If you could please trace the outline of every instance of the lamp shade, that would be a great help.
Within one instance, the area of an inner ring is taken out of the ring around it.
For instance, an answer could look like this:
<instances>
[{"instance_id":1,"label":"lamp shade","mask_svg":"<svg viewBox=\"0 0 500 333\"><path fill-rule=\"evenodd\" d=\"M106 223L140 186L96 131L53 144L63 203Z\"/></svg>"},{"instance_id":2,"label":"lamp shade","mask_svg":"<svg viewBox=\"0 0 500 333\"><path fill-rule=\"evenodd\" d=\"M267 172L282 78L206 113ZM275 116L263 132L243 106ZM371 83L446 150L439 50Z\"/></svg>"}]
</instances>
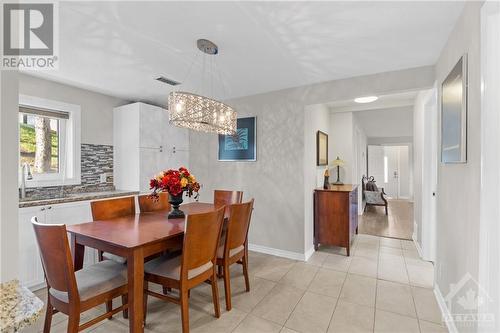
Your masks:
<instances>
[{"instance_id":1,"label":"lamp shade","mask_svg":"<svg viewBox=\"0 0 500 333\"><path fill-rule=\"evenodd\" d=\"M341 160L337 155L337 158L336 159L332 161L333 166L338 167L336 166L340 166L341 167L345 165L345 161Z\"/></svg>"}]
</instances>

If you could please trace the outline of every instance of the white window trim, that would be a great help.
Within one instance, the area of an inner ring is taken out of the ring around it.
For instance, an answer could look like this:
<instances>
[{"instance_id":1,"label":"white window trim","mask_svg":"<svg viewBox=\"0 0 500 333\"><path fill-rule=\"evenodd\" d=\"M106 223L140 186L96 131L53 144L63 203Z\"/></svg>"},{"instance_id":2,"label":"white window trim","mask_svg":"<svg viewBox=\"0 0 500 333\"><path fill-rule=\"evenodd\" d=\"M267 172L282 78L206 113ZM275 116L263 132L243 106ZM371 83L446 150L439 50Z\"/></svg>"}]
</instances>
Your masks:
<instances>
[{"instance_id":1,"label":"white window trim","mask_svg":"<svg viewBox=\"0 0 500 333\"><path fill-rule=\"evenodd\" d=\"M64 140L66 144L62 145L63 150L71 146L70 151L60 151L60 173L55 174L33 175L33 180L26 180L26 187L32 188L35 187L42 187L66 185L77 185L81 184L81 106L32 96L24 95L19 95L19 105L28 107L39 108L61 111L69 113L69 118L66 122L66 128L60 129L60 141ZM21 177L19 177L19 184L21 181Z\"/></svg>"}]
</instances>

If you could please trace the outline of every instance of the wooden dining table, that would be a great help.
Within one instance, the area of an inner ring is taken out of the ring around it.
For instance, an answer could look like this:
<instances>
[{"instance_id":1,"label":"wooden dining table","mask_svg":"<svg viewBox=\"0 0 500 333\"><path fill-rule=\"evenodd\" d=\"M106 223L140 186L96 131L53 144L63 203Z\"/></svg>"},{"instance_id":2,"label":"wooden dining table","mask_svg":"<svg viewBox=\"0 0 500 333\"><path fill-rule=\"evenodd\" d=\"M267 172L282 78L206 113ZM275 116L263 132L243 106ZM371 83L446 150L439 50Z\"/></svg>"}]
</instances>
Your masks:
<instances>
[{"instance_id":1,"label":"wooden dining table","mask_svg":"<svg viewBox=\"0 0 500 333\"><path fill-rule=\"evenodd\" d=\"M100 220L74 225L68 225L67 230L70 235L72 252L75 271L80 270L83 264L85 246L118 255L127 259L129 318L129 332L143 332L143 317L144 258L178 246L182 239L184 232L185 222L183 218L171 219L167 218L168 211L153 212L143 213L106 220ZM181 209L187 215L214 211L216 207L212 204L194 202L181 205Z\"/></svg>"}]
</instances>

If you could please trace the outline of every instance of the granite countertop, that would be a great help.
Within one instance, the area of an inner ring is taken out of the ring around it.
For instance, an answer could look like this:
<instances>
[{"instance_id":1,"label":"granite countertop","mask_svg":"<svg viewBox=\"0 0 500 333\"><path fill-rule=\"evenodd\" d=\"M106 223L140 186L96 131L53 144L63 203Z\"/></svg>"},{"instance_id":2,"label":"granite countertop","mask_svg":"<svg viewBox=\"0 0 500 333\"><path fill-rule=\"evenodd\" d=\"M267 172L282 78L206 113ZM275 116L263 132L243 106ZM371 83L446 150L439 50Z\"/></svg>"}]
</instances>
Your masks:
<instances>
[{"instance_id":1,"label":"granite countertop","mask_svg":"<svg viewBox=\"0 0 500 333\"><path fill-rule=\"evenodd\" d=\"M114 190L116 191L92 192L85 192L79 193L69 194L59 197L38 200L26 199L21 199L19 202L19 208L39 206L72 202L91 200L124 196L136 195L140 193L137 191L126 191Z\"/></svg>"},{"instance_id":2,"label":"granite countertop","mask_svg":"<svg viewBox=\"0 0 500 333\"><path fill-rule=\"evenodd\" d=\"M8 282L0 284L0 332L5 333L18 332L23 328L34 324L40 315L44 306L43 302L25 287L21 287L18 280L13 280Z\"/></svg>"}]
</instances>

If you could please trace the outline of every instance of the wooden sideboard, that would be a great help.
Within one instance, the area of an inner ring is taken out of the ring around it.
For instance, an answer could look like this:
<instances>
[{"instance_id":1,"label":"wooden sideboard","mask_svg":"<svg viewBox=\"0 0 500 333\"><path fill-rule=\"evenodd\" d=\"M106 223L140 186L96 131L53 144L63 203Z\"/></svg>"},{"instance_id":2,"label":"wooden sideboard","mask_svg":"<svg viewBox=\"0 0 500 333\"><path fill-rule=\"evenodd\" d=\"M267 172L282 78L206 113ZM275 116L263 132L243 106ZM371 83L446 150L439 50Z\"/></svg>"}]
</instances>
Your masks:
<instances>
[{"instance_id":1,"label":"wooden sideboard","mask_svg":"<svg viewBox=\"0 0 500 333\"><path fill-rule=\"evenodd\" d=\"M331 185L329 189L317 188L314 192L314 241L315 251L321 245L328 245L346 247L348 257L350 254L350 248L353 240L358 230L358 192L357 185L346 184L344 185Z\"/></svg>"}]
</instances>

